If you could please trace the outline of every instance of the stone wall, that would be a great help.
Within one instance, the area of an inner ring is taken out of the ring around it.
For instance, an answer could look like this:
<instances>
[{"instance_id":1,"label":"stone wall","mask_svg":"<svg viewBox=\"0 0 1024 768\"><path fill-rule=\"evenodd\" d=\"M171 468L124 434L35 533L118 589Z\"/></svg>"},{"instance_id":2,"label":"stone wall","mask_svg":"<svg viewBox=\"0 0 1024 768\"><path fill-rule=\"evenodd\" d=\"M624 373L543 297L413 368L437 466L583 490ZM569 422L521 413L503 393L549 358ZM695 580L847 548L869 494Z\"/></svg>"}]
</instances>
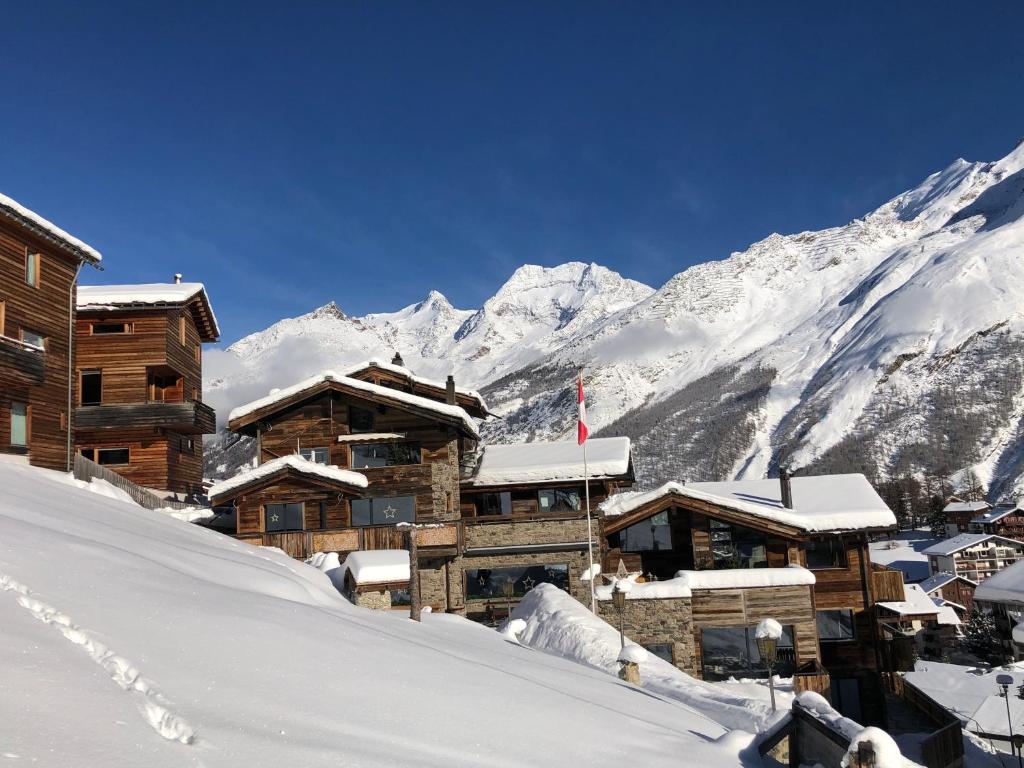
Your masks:
<instances>
[{"instance_id":1,"label":"stone wall","mask_svg":"<svg viewBox=\"0 0 1024 768\"><path fill-rule=\"evenodd\" d=\"M375 610L391 610L391 596L389 590L382 590L380 591L367 591L357 592L352 596L354 603L358 606Z\"/></svg>"},{"instance_id":2,"label":"stone wall","mask_svg":"<svg viewBox=\"0 0 1024 768\"><path fill-rule=\"evenodd\" d=\"M460 516L460 487L459 480L460 474L458 444L458 438L452 438L447 445L446 456L431 462L431 488L433 499L434 519L446 521L458 520Z\"/></svg>"},{"instance_id":3,"label":"stone wall","mask_svg":"<svg viewBox=\"0 0 1024 768\"><path fill-rule=\"evenodd\" d=\"M431 607L434 612L443 612L449 610L447 589L446 566L445 558L421 558L419 562L419 580L421 605Z\"/></svg>"},{"instance_id":4,"label":"stone wall","mask_svg":"<svg viewBox=\"0 0 1024 768\"><path fill-rule=\"evenodd\" d=\"M536 552L499 555L476 556L468 555L450 564L450 575L453 582L452 589L457 589L465 596L465 571L483 568L494 568L508 566L541 564L548 565L568 564L569 594L589 607L590 601L589 585L580 581L580 575L587 569L588 557L586 552L570 551L572 552ZM478 614L484 611L488 599L470 599L466 598L465 607L467 613ZM491 599L501 601L501 597Z\"/></svg>"},{"instance_id":5,"label":"stone wall","mask_svg":"<svg viewBox=\"0 0 1024 768\"><path fill-rule=\"evenodd\" d=\"M658 599L626 600L623 616L623 627L627 639L642 645L669 644L673 646L675 665L696 677L692 613L690 598L666 598ZM597 603L599 616L615 627L619 627L619 617L611 600L602 600Z\"/></svg>"},{"instance_id":6,"label":"stone wall","mask_svg":"<svg viewBox=\"0 0 1024 768\"><path fill-rule=\"evenodd\" d=\"M467 519L465 527L465 541L467 549L516 545L587 542L587 524L585 519L570 519L568 520L535 520L488 522L473 522ZM593 529L596 540L597 521L593 521ZM595 559L599 551L595 542Z\"/></svg>"}]
</instances>

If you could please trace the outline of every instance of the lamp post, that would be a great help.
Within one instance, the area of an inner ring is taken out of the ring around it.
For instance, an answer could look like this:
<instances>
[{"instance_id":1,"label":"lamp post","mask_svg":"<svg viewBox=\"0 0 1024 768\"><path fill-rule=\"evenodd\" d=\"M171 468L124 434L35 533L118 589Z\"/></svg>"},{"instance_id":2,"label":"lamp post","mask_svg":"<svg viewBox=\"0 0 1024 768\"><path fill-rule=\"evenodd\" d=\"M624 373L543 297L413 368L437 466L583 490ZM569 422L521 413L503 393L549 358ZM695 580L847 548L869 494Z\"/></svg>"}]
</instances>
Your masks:
<instances>
[{"instance_id":1,"label":"lamp post","mask_svg":"<svg viewBox=\"0 0 1024 768\"><path fill-rule=\"evenodd\" d=\"M771 620L763 620L758 627L755 638L757 648L762 661L767 665L770 696L772 711L776 712L776 701L774 692L773 673L773 667L777 659L778 642L779 638L773 631L763 631L762 627L767 626L766 621L778 625Z\"/></svg>"},{"instance_id":2,"label":"lamp post","mask_svg":"<svg viewBox=\"0 0 1024 768\"><path fill-rule=\"evenodd\" d=\"M612 595L612 599L613 605L618 614L620 635L620 650L625 648L624 637L624 613L626 597L626 591L621 589L618 580L613 584Z\"/></svg>"},{"instance_id":3,"label":"lamp post","mask_svg":"<svg viewBox=\"0 0 1024 768\"><path fill-rule=\"evenodd\" d=\"M1000 695L1005 698L1006 704L1009 736L1011 749L1011 753L1016 752L1019 768L1024 768L1024 759L1013 732L1012 720L1008 693L1010 686L1014 685L1014 678L1008 674L999 674L996 679L997 684L1001 691Z\"/></svg>"},{"instance_id":4,"label":"lamp post","mask_svg":"<svg viewBox=\"0 0 1024 768\"><path fill-rule=\"evenodd\" d=\"M511 602L514 592L514 582L510 580L502 583L502 593L506 600L507 611L509 618L511 615Z\"/></svg>"}]
</instances>

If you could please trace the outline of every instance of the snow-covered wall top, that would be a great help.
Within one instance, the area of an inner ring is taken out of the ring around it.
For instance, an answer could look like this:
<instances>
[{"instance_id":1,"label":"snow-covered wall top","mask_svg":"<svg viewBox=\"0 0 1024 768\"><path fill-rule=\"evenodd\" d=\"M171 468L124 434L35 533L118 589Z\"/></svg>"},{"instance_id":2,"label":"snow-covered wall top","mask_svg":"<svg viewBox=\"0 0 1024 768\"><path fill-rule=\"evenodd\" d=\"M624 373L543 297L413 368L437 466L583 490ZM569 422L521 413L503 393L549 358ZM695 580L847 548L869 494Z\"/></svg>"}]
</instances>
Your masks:
<instances>
[{"instance_id":1,"label":"snow-covered wall top","mask_svg":"<svg viewBox=\"0 0 1024 768\"><path fill-rule=\"evenodd\" d=\"M744 569L713 569L697 571L678 571L672 579L649 582L619 582L621 591L626 592L626 600L688 598L694 590L707 590L793 586L813 586L816 582L814 573L796 564L783 567ZM595 587L595 596L600 600L611 600L614 584Z\"/></svg>"},{"instance_id":2,"label":"snow-covered wall top","mask_svg":"<svg viewBox=\"0 0 1024 768\"><path fill-rule=\"evenodd\" d=\"M484 486L507 484L584 480L583 448L575 442L549 442L486 445L484 448L475 473L469 482L473 485ZM587 441L587 470L591 479L611 478L624 475L629 471L630 457L630 440L625 437L593 438Z\"/></svg>"},{"instance_id":3,"label":"snow-covered wall top","mask_svg":"<svg viewBox=\"0 0 1024 768\"><path fill-rule=\"evenodd\" d=\"M348 555L340 567L351 574L353 579L357 585L394 582L407 582L410 578L410 554L408 550L368 550L352 552Z\"/></svg>"},{"instance_id":4,"label":"snow-covered wall top","mask_svg":"<svg viewBox=\"0 0 1024 768\"><path fill-rule=\"evenodd\" d=\"M632 511L670 494L706 501L727 508L813 532L856 530L896 526L895 516L862 474L791 477L794 508L783 507L779 481L770 479L688 484L669 482L651 491L617 493L601 504L600 509L606 516L618 516Z\"/></svg>"},{"instance_id":5,"label":"snow-covered wall top","mask_svg":"<svg viewBox=\"0 0 1024 768\"><path fill-rule=\"evenodd\" d=\"M366 488L368 484L366 476L360 473L310 461L297 454L292 454L274 459L233 477L216 483L209 489L208 494L211 499L219 499L234 490L269 476L283 469L289 468L301 473L331 480L358 488Z\"/></svg>"},{"instance_id":6,"label":"snow-covered wall top","mask_svg":"<svg viewBox=\"0 0 1024 768\"><path fill-rule=\"evenodd\" d=\"M61 241L72 249L77 251L90 260L99 263L102 259L102 254L95 249L31 210L23 206L11 198L0 193L0 210L15 218L26 222L42 230L50 236Z\"/></svg>"}]
</instances>

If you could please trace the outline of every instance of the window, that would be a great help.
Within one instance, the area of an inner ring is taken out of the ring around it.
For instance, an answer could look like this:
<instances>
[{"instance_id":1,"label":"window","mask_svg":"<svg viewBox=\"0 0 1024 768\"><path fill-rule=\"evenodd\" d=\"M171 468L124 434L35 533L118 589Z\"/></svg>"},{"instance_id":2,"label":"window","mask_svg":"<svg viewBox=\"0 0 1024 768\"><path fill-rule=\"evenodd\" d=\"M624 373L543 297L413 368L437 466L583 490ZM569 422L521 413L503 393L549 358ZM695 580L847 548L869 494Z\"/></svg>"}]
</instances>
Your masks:
<instances>
[{"instance_id":1,"label":"window","mask_svg":"<svg viewBox=\"0 0 1024 768\"><path fill-rule=\"evenodd\" d=\"M351 503L351 525L356 526L367 526L392 525L402 522L415 522L415 498L411 496L394 496L362 499L354 499Z\"/></svg>"},{"instance_id":2,"label":"window","mask_svg":"<svg viewBox=\"0 0 1024 768\"><path fill-rule=\"evenodd\" d=\"M817 539L808 541L805 548L808 569L845 568L847 564L845 546L841 537L837 536L825 539Z\"/></svg>"},{"instance_id":3,"label":"window","mask_svg":"<svg viewBox=\"0 0 1024 768\"><path fill-rule=\"evenodd\" d=\"M768 567L767 557L766 536L761 532L716 520L710 520L710 533L713 564L713 568L730 569Z\"/></svg>"},{"instance_id":4,"label":"window","mask_svg":"<svg viewBox=\"0 0 1024 768\"><path fill-rule=\"evenodd\" d=\"M41 349L46 349L46 337L42 334L28 329L22 328L21 331L21 340L25 343Z\"/></svg>"},{"instance_id":5,"label":"window","mask_svg":"<svg viewBox=\"0 0 1024 768\"><path fill-rule=\"evenodd\" d=\"M102 401L102 372L98 370L87 370L80 373L80 405L99 405Z\"/></svg>"},{"instance_id":6,"label":"window","mask_svg":"<svg viewBox=\"0 0 1024 768\"><path fill-rule=\"evenodd\" d=\"M619 536L620 547L623 552L666 551L672 550L672 539L667 510L656 514L650 518L642 521L620 531Z\"/></svg>"},{"instance_id":7,"label":"window","mask_svg":"<svg viewBox=\"0 0 1024 768\"><path fill-rule=\"evenodd\" d=\"M369 468L417 464L421 463L420 443L416 442L397 442L389 443L358 445L351 446L351 468Z\"/></svg>"},{"instance_id":8,"label":"window","mask_svg":"<svg viewBox=\"0 0 1024 768\"><path fill-rule=\"evenodd\" d=\"M178 331L179 335L179 342L183 347L186 343L186 320L184 315L179 315Z\"/></svg>"},{"instance_id":9,"label":"window","mask_svg":"<svg viewBox=\"0 0 1024 768\"><path fill-rule=\"evenodd\" d=\"M300 449L299 453L303 458L316 463L327 465L330 463L329 458L329 450L325 447L319 447L317 448L306 448Z\"/></svg>"},{"instance_id":10,"label":"window","mask_svg":"<svg viewBox=\"0 0 1024 768\"><path fill-rule=\"evenodd\" d=\"M845 641L855 639L853 610L848 609L818 611L816 616L819 641L823 642L834 641Z\"/></svg>"},{"instance_id":11,"label":"window","mask_svg":"<svg viewBox=\"0 0 1024 768\"><path fill-rule=\"evenodd\" d=\"M701 636L701 650L703 661L703 676L705 680L714 681L726 680L731 677L766 677L767 670L760 659L755 640L755 627L720 627L703 629ZM790 676L795 668L795 656L792 625L783 626L783 635L778 644L778 659L772 670L782 676Z\"/></svg>"},{"instance_id":12,"label":"window","mask_svg":"<svg viewBox=\"0 0 1024 768\"><path fill-rule=\"evenodd\" d=\"M150 400L154 402L176 403L182 402L184 382L182 377L175 373L161 373L149 372Z\"/></svg>"},{"instance_id":13,"label":"window","mask_svg":"<svg viewBox=\"0 0 1024 768\"><path fill-rule=\"evenodd\" d=\"M568 568L566 564L536 564L532 565L505 566L492 568L466 569L466 599L479 599L504 598L502 585L509 582L513 583L513 597L521 597L539 583L551 583L567 592L569 583Z\"/></svg>"},{"instance_id":14,"label":"window","mask_svg":"<svg viewBox=\"0 0 1024 768\"><path fill-rule=\"evenodd\" d=\"M105 322L107 323L93 323L91 326L91 333L95 335L120 334L129 334L133 332L133 324L121 322L117 323Z\"/></svg>"},{"instance_id":15,"label":"window","mask_svg":"<svg viewBox=\"0 0 1024 768\"><path fill-rule=\"evenodd\" d=\"M29 406L21 402L12 402L10 406L10 445L17 446L27 447L29 443L30 430L29 419Z\"/></svg>"},{"instance_id":16,"label":"window","mask_svg":"<svg viewBox=\"0 0 1024 768\"><path fill-rule=\"evenodd\" d=\"M304 503L283 503L281 504L268 504L264 506L265 526L265 531L272 532L304 530Z\"/></svg>"},{"instance_id":17,"label":"window","mask_svg":"<svg viewBox=\"0 0 1024 768\"><path fill-rule=\"evenodd\" d=\"M674 652L674 643L660 643L658 644L647 644L642 646L653 655L664 660L671 664L675 665Z\"/></svg>"},{"instance_id":18,"label":"window","mask_svg":"<svg viewBox=\"0 0 1024 768\"><path fill-rule=\"evenodd\" d=\"M541 513L558 512L574 512L580 510L580 495L577 489L554 489L550 490L543 490L538 492L539 509Z\"/></svg>"},{"instance_id":19,"label":"window","mask_svg":"<svg viewBox=\"0 0 1024 768\"><path fill-rule=\"evenodd\" d=\"M374 415L372 411L354 406L349 406L348 413L350 431L354 433L361 432L371 432L374 428Z\"/></svg>"},{"instance_id":20,"label":"window","mask_svg":"<svg viewBox=\"0 0 1024 768\"><path fill-rule=\"evenodd\" d=\"M128 448L102 448L96 450L96 463L103 465L121 465L130 463L130 452Z\"/></svg>"},{"instance_id":21,"label":"window","mask_svg":"<svg viewBox=\"0 0 1024 768\"><path fill-rule=\"evenodd\" d=\"M39 287L40 269L40 254L37 252L31 252L26 249L25 266L26 283L34 287Z\"/></svg>"},{"instance_id":22,"label":"window","mask_svg":"<svg viewBox=\"0 0 1024 768\"><path fill-rule=\"evenodd\" d=\"M476 512L477 516L510 515L512 511L511 492L499 492L497 493L487 493L479 495L475 500Z\"/></svg>"},{"instance_id":23,"label":"window","mask_svg":"<svg viewBox=\"0 0 1024 768\"><path fill-rule=\"evenodd\" d=\"M195 447L195 441L193 437L189 435L177 435L175 440L173 442L179 453L188 454L193 454Z\"/></svg>"}]
</instances>

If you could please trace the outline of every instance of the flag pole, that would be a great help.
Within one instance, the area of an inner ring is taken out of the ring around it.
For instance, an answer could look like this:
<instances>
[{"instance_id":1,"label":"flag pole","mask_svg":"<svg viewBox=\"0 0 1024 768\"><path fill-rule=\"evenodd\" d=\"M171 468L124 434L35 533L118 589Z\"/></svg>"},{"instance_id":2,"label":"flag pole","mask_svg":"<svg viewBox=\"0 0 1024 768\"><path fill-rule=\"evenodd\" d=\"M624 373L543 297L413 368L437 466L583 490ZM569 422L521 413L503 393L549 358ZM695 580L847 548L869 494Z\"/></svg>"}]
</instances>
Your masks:
<instances>
[{"instance_id":1,"label":"flag pole","mask_svg":"<svg viewBox=\"0 0 1024 768\"><path fill-rule=\"evenodd\" d=\"M596 614L596 599L594 583L595 581L593 547L592 524L589 487L589 476L587 460L586 439L582 442L583 454L584 473L585 485L585 503L587 519L587 532L589 575L591 611ZM581 368L579 375L580 381L580 387L582 390L583 372Z\"/></svg>"}]
</instances>

